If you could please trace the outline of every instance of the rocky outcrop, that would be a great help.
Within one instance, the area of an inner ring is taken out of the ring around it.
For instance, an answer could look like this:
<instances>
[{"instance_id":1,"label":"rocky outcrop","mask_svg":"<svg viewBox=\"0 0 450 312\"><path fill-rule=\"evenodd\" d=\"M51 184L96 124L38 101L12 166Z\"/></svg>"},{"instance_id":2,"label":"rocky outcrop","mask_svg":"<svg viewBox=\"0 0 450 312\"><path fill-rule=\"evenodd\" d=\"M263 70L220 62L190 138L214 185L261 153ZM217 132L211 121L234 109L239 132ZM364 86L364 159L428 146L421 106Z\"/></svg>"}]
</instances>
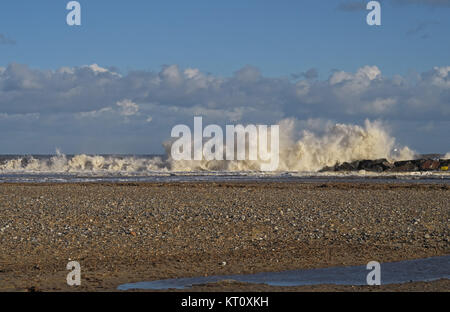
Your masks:
<instances>
[{"instance_id":1,"label":"rocky outcrop","mask_svg":"<svg viewBox=\"0 0 450 312\"><path fill-rule=\"evenodd\" d=\"M420 164L420 170L425 171L431 170L435 170L439 169L441 165L440 166L440 161L434 160L426 160Z\"/></svg>"},{"instance_id":2,"label":"rocky outcrop","mask_svg":"<svg viewBox=\"0 0 450 312\"><path fill-rule=\"evenodd\" d=\"M397 172L408 172L419 171L419 163L415 160L410 160L406 161L400 161L394 162L394 168L390 171Z\"/></svg>"},{"instance_id":3,"label":"rocky outcrop","mask_svg":"<svg viewBox=\"0 0 450 312\"><path fill-rule=\"evenodd\" d=\"M320 172L335 171L357 171L362 170L374 172L404 172L427 171L447 171L450 163L450 159L421 159L391 162L386 159L378 159L376 160L361 160L350 162L346 162L330 167L324 167Z\"/></svg>"}]
</instances>

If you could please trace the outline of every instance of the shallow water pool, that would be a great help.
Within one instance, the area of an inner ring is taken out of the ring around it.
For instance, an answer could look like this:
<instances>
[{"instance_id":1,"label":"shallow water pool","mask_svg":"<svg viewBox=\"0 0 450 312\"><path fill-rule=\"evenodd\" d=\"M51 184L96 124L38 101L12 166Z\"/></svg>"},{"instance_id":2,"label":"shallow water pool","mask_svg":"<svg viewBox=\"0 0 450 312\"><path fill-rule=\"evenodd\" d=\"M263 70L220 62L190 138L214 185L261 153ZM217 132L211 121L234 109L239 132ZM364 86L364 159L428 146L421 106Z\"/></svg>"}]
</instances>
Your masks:
<instances>
[{"instance_id":1,"label":"shallow water pool","mask_svg":"<svg viewBox=\"0 0 450 312\"><path fill-rule=\"evenodd\" d=\"M313 269L276 272L271 272L243 275L231 275L200 277L170 279L124 284L119 286L117 290L144 289L153 290L176 289L183 289L198 284L212 283L227 280L231 280L248 283L263 284L274 286L297 286L321 284L352 285L366 285L367 274L371 271L364 266L356 266L336 267ZM450 278L450 255L445 256L395 262L381 263L381 284L392 284L421 281L431 281L444 278Z\"/></svg>"}]
</instances>

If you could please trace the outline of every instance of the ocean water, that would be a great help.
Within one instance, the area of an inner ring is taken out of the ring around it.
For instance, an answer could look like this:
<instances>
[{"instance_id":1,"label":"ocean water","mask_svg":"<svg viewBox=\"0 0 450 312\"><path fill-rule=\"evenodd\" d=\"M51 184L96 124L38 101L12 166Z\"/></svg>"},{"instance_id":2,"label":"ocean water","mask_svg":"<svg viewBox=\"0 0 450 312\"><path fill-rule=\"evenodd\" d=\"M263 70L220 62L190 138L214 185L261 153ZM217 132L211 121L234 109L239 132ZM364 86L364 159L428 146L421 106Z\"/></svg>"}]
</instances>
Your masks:
<instances>
[{"instance_id":1,"label":"ocean water","mask_svg":"<svg viewBox=\"0 0 450 312\"><path fill-rule=\"evenodd\" d=\"M415 183L450 183L450 172L417 172L395 173L378 173L362 171L356 172L317 172L317 170L287 170L272 172L262 172L253 168L251 164L247 166L227 166L219 167L215 164L211 164L203 162L176 162L163 155L78 155L65 155L61 153L53 155L0 155L0 183L11 182L28 182L32 183L49 182L57 183L80 182L179 182L202 181L283 181L316 182L341 181L346 182L383 182L400 183L404 182Z\"/></svg>"},{"instance_id":2,"label":"ocean water","mask_svg":"<svg viewBox=\"0 0 450 312\"><path fill-rule=\"evenodd\" d=\"M278 172L260 172L264 161L191 161L187 160L177 161L170 158L172 145L170 141L164 141L165 155L66 155L57 150L54 155L0 155L0 182L85 182L106 181L110 182L161 181L228 181L233 180L246 181L250 180L281 181L322 181L339 180L386 181L397 182L410 181L441 183L448 183L450 174L442 172L376 173L362 171L358 172L318 172L326 166L333 166L337 163L350 162L356 160L385 158L391 161L414 159L417 154L406 146L399 146L381 123L366 121L364 126L345 124L330 124L318 133L305 130L299 131L297 123L294 119L286 119L280 122L280 135L278 144L274 144L274 156L278 156ZM450 158L449 154L438 157Z\"/></svg>"}]
</instances>

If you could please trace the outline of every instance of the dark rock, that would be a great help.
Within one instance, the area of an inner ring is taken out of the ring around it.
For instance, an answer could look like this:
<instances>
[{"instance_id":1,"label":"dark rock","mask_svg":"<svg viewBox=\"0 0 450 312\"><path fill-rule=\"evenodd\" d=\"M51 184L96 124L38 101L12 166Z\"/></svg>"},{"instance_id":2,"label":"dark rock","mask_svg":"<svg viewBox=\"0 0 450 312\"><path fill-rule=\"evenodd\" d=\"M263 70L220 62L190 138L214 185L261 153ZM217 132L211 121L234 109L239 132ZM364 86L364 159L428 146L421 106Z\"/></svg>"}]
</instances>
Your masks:
<instances>
[{"instance_id":1,"label":"dark rock","mask_svg":"<svg viewBox=\"0 0 450 312\"><path fill-rule=\"evenodd\" d=\"M414 160L410 160L411 162L419 168L420 168L421 164L428 159L416 159Z\"/></svg>"},{"instance_id":2,"label":"dark rock","mask_svg":"<svg viewBox=\"0 0 450 312\"><path fill-rule=\"evenodd\" d=\"M359 164L360 164L360 160L355 161L351 162L351 166L356 169L353 170L358 170Z\"/></svg>"},{"instance_id":3,"label":"dark rock","mask_svg":"<svg viewBox=\"0 0 450 312\"><path fill-rule=\"evenodd\" d=\"M376 160L364 160L360 161L358 166L358 170L362 170L380 172L393 168L393 164L392 164L385 159L378 159Z\"/></svg>"},{"instance_id":4,"label":"dark rock","mask_svg":"<svg viewBox=\"0 0 450 312\"><path fill-rule=\"evenodd\" d=\"M31 161L31 157L29 156L25 156L27 157L23 157L21 160L21 164L22 168L26 168L27 166L30 162Z\"/></svg>"},{"instance_id":5,"label":"dark rock","mask_svg":"<svg viewBox=\"0 0 450 312\"><path fill-rule=\"evenodd\" d=\"M339 165L335 166L334 171L352 171L357 170L357 166L356 166L352 163L345 162Z\"/></svg>"},{"instance_id":6,"label":"dark rock","mask_svg":"<svg viewBox=\"0 0 450 312\"><path fill-rule=\"evenodd\" d=\"M349 162L345 162L341 164L338 163L334 166L330 167L328 166L321 169L320 172L341 171L354 171L363 170L375 172L404 172L425 171L429 171L438 170L443 167L448 167L450 164L450 159L441 159L437 160L433 159L417 159L413 160L399 161L391 163L385 159L378 159L376 160L364 160Z\"/></svg>"},{"instance_id":7,"label":"dark rock","mask_svg":"<svg viewBox=\"0 0 450 312\"><path fill-rule=\"evenodd\" d=\"M435 170L439 169L440 165L440 162L436 160L425 160L423 161L422 161L419 168L421 169L419 170L426 171Z\"/></svg>"},{"instance_id":8,"label":"dark rock","mask_svg":"<svg viewBox=\"0 0 450 312\"><path fill-rule=\"evenodd\" d=\"M419 167L416 165L415 161L407 160L409 161L400 161L394 162L394 168L393 168L389 171L398 172L407 172L418 171Z\"/></svg>"},{"instance_id":9,"label":"dark rock","mask_svg":"<svg viewBox=\"0 0 450 312\"><path fill-rule=\"evenodd\" d=\"M337 171L336 169L336 165L331 167L327 166L323 167L320 171L319 169L319 172L330 172Z\"/></svg>"}]
</instances>

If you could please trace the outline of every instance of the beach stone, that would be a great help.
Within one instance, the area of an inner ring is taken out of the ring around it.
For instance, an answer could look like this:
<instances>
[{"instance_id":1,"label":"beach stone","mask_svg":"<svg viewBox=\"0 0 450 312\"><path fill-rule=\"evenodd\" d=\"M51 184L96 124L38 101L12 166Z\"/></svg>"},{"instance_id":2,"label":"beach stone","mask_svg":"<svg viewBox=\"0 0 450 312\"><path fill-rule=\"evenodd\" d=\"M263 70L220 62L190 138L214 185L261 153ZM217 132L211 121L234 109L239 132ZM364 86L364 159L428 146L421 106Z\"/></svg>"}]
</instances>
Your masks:
<instances>
[{"instance_id":1,"label":"beach stone","mask_svg":"<svg viewBox=\"0 0 450 312\"><path fill-rule=\"evenodd\" d=\"M183 277L188 272L197 275L237 274L246 270L252 272L275 271L346 264L356 264L376 258L382 261L413 257L425 257L445 254L448 250L448 199L450 187L445 184L315 182L297 183L220 182L216 183L155 183L43 184L39 185L17 184L0 184L0 274L0 288L7 289L15 282L17 291L33 285L38 272L40 276L39 288L71 291L66 284L64 270L69 258L81 262L86 276L82 284L82 290L114 290L117 285L116 272L120 272L124 282L146 276L156 279ZM14 272L21 272L19 280ZM32 270L34 264L40 270ZM329 252L332 257L323 256Z\"/></svg>"}]
</instances>

